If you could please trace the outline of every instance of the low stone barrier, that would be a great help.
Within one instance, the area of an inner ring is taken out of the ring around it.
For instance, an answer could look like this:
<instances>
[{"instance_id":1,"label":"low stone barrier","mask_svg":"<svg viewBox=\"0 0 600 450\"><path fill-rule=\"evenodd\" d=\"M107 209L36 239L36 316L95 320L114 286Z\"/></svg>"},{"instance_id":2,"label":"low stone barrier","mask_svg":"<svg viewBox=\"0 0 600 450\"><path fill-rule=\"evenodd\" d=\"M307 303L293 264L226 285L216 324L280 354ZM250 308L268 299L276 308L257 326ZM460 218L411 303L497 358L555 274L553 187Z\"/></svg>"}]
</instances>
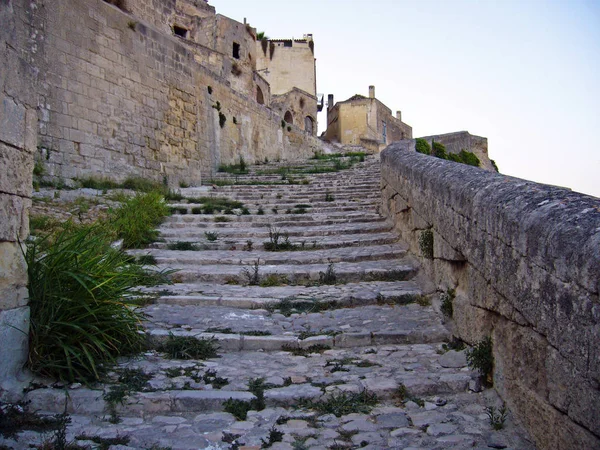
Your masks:
<instances>
[{"instance_id":1,"label":"low stone barrier","mask_svg":"<svg viewBox=\"0 0 600 450\"><path fill-rule=\"evenodd\" d=\"M413 141L403 141L391 145L382 152L382 210L394 223L397 230L422 262L423 268L437 290L455 289L452 324L454 334L472 345L489 335L493 342L495 386L511 410L529 431L537 446L542 449L600 449L600 199L565 189L514 178L416 153Z\"/></svg>"}]
</instances>

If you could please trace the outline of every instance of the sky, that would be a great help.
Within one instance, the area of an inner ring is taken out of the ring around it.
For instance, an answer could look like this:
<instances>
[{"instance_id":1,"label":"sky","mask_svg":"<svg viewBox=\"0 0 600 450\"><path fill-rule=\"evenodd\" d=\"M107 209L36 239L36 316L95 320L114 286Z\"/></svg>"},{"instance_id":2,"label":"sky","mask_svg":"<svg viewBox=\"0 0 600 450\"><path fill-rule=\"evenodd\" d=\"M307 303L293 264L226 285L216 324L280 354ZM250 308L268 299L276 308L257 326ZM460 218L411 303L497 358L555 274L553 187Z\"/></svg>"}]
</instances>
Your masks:
<instances>
[{"instance_id":1,"label":"sky","mask_svg":"<svg viewBox=\"0 0 600 450\"><path fill-rule=\"evenodd\" d=\"M343 101L355 94L368 95L368 85L376 85L376 97L393 111L402 110L402 120L413 127L413 137L465 130L488 139L488 152L502 173L543 183L567 187L600 198L600 0L304 0L300 2L265 0L250 2L242 0L209 0L219 13L242 22L245 17L251 25L272 38L300 38L309 32L314 36L318 93L334 94L335 101ZM319 114L319 134L327 127L324 112Z\"/></svg>"}]
</instances>

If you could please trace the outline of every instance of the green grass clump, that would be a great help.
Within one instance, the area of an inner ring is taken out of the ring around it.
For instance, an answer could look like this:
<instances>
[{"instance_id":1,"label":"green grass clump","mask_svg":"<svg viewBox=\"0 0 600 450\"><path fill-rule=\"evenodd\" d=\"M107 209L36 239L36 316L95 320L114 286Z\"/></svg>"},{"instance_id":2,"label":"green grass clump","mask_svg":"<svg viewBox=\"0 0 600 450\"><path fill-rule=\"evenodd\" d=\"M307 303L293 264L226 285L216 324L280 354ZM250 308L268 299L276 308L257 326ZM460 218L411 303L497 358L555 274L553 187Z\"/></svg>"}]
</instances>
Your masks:
<instances>
[{"instance_id":1,"label":"green grass clump","mask_svg":"<svg viewBox=\"0 0 600 450\"><path fill-rule=\"evenodd\" d=\"M421 252L423 256L428 259L434 259L434 237L432 229L428 229L421 232L418 239Z\"/></svg>"},{"instance_id":2,"label":"green grass clump","mask_svg":"<svg viewBox=\"0 0 600 450\"><path fill-rule=\"evenodd\" d=\"M28 243L26 256L29 280L29 301L31 316L29 367L36 373L68 381L81 381L86 382L99 379L103 366L107 363L112 363L116 357L141 350L144 342L142 331L142 315L130 306L137 294L136 288L141 285L150 285L166 282L165 272L149 274L127 254L111 247L111 237L101 225L68 227L57 233Z\"/></svg>"},{"instance_id":3,"label":"green grass clump","mask_svg":"<svg viewBox=\"0 0 600 450\"><path fill-rule=\"evenodd\" d=\"M242 202L231 200L227 198L219 197L200 197L198 198L188 198L188 203L201 204L203 207L203 212L206 214L211 214L215 212L221 212L228 209L240 209L244 206Z\"/></svg>"},{"instance_id":4,"label":"green grass clump","mask_svg":"<svg viewBox=\"0 0 600 450\"><path fill-rule=\"evenodd\" d=\"M221 172L235 174L248 174L248 166L244 158L240 155L237 163L227 165L223 164L218 167L218 172Z\"/></svg>"},{"instance_id":5,"label":"green grass clump","mask_svg":"<svg viewBox=\"0 0 600 450\"><path fill-rule=\"evenodd\" d=\"M491 337L485 337L485 338L466 351L466 355L468 364L472 369L477 369L480 373L482 379L486 384L491 385L493 384L493 370L494 366L493 345Z\"/></svg>"},{"instance_id":6,"label":"green grass clump","mask_svg":"<svg viewBox=\"0 0 600 450\"><path fill-rule=\"evenodd\" d=\"M291 298L287 298L275 303L271 304L267 306L267 310L271 312L277 312L287 317L295 313L314 313L338 308L339 306L338 301L324 302L315 299L311 300L308 299L304 300L295 300Z\"/></svg>"},{"instance_id":7,"label":"green grass clump","mask_svg":"<svg viewBox=\"0 0 600 450\"><path fill-rule=\"evenodd\" d=\"M429 144L425 139L421 138L417 138L416 141L416 151L423 154L430 155L431 153L431 148Z\"/></svg>"},{"instance_id":8,"label":"green grass clump","mask_svg":"<svg viewBox=\"0 0 600 450\"><path fill-rule=\"evenodd\" d=\"M215 339L209 338L211 339L198 338L190 336L176 336L170 333L166 342L158 347L158 350L166 353L170 358L177 359L205 359L218 357L217 350L218 348L215 342Z\"/></svg>"},{"instance_id":9,"label":"green grass clump","mask_svg":"<svg viewBox=\"0 0 600 450\"><path fill-rule=\"evenodd\" d=\"M335 393L325 399L315 400L302 400L299 406L315 410L320 414L333 414L337 417L353 413L368 414L374 406L379 402L376 394L368 391L366 389L359 393L349 393L343 392Z\"/></svg>"},{"instance_id":10,"label":"green grass clump","mask_svg":"<svg viewBox=\"0 0 600 450\"><path fill-rule=\"evenodd\" d=\"M150 193L138 194L124 201L118 208L109 211L109 219L110 227L115 229L118 238L123 239L123 248L139 248L155 241L158 236L158 231L155 229L169 213L169 209L164 200L162 195L156 192L148 192Z\"/></svg>"},{"instance_id":11,"label":"green grass clump","mask_svg":"<svg viewBox=\"0 0 600 450\"><path fill-rule=\"evenodd\" d=\"M306 356L313 353L321 353L327 350L331 350L331 347L326 345L318 344L313 345L306 348L292 347L291 345L285 344L280 348L284 351L292 353L295 356Z\"/></svg>"},{"instance_id":12,"label":"green grass clump","mask_svg":"<svg viewBox=\"0 0 600 450\"><path fill-rule=\"evenodd\" d=\"M450 288L445 292L440 295L441 304L440 309L443 314L451 319L453 316L453 302L456 295L455 290Z\"/></svg>"},{"instance_id":13,"label":"green grass clump","mask_svg":"<svg viewBox=\"0 0 600 450\"><path fill-rule=\"evenodd\" d=\"M198 250L198 246L191 242L182 241L178 241L170 244L166 247L170 250L189 251L194 251Z\"/></svg>"},{"instance_id":14,"label":"green grass clump","mask_svg":"<svg viewBox=\"0 0 600 450\"><path fill-rule=\"evenodd\" d=\"M37 235L41 233L46 233L55 231L60 228L62 223L60 220L53 218L49 216L39 215L32 215L30 218L30 231L32 235Z\"/></svg>"}]
</instances>

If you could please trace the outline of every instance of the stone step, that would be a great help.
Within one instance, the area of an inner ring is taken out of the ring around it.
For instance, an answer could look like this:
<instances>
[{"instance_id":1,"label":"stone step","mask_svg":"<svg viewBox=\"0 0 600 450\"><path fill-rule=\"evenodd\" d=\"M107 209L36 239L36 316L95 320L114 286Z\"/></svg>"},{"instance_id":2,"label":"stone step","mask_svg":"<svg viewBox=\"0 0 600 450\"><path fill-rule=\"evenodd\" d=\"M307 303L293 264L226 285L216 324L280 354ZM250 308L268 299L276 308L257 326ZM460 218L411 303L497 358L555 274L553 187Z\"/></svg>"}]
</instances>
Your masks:
<instances>
[{"instance_id":1,"label":"stone step","mask_svg":"<svg viewBox=\"0 0 600 450\"><path fill-rule=\"evenodd\" d=\"M270 308L283 300L333 302L341 306L357 306L373 304L399 304L406 303L422 293L415 281L399 281L397 282L371 282L349 283L341 285L301 286L278 286L268 287L252 286L218 285L207 283L188 284L184 283L147 289L148 292L157 292L161 294L155 301L156 304L215 306L256 309Z\"/></svg>"},{"instance_id":2,"label":"stone step","mask_svg":"<svg viewBox=\"0 0 600 450\"><path fill-rule=\"evenodd\" d=\"M328 248L351 247L372 245L389 244L397 242L398 238L396 234L392 232L385 233L356 234L344 235L333 235L317 238L315 247L315 239L305 239L294 237L289 237L292 244L301 246L304 241L305 248L309 250L313 248ZM167 249L169 244L177 242L190 242L196 244L199 250L230 250L243 249L247 248L247 239L243 237L224 237L219 234L217 240L213 242L207 240L206 236L199 238L191 238L183 236L177 236L164 238L164 242L157 242L150 245L150 248L161 249ZM253 241L253 248L259 249L262 248L263 242L268 241L268 237L256 242ZM140 254L148 253L147 249L134 252Z\"/></svg>"},{"instance_id":3,"label":"stone step","mask_svg":"<svg viewBox=\"0 0 600 450\"><path fill-rule=\"evenodd\" d=\"M357 234L366 233L381 233L391 231L391 225L387 222L380 222L370 223L354 223L323 225L316 225L308 227L288 227L284 230L290 238L294 237L305 238L312 238L329 236ZM240 226L236 227L230 226L226 223L215 223L213 229L218 232L218 237L223 238L242 238L267 240L269 237L269 231L268 227L256 228L245 226ZM159 229L163 238L195 238L206 239L205 232L207 230L192 226L188 227L175 229Z\"/></svg>"},{"instance_id":4,"label":"stone step","mask_svg":"<svg viewBox=\"0 0 600 450\"><path fill-rule=\"evenodd\" d=\"M343 308L333 303L315 302L303 302L304 308L314 308L314 312L291 313L290 304L282 303L271 305L271 311L214 306L155 304L144 307L143 312L148 316L146 328L153 341L162 342L169 335L215 339L223 351L262 350L268 351L284 349L286 347L307 348L317 344L333 348L342 348L373 345L433 343L449 339L450 335L430 306L422 306L414 302L423 297L414 295L401 300L410 303L401 305L373 305ZM337 308L323 310L319 308Z\"/></svg>"},{"instance_id":5,"label":"stone step","mask_svg":"<svg viewBox=\"0 0 600 450\"><path fill-rule=\"evenodd\" d=\"M222 354L220 358L215 358L204 361L166 359L161 353L149 352L144 359L128 361L120 364L120 369L138 369L153 376L144 391L131 393L122 403L115 405L117 414L140 417L179 413L204 413L223 410L223 403L229 399L248 401L256 397L249 390L249 380L263 378L266 385L264 396L266 406L294 406L301 400L325 398L335 392L360 392L365 389L377 395L380 400L391 399L396 393L399 385L404 385L410 395L416 397L457 394L466 391L474 375L471 371L465 370L466 362L464 355L451 358L443 357L440 343L406 345L380 345L350 349L333 349L296 356L286 351L265 352L249 351ZM108 383L95 390L82 387L75 389L36 389L27 393L26 398L40 411L47 413L62 413L66 405L69 414L110 414L110 409L103 396L110 391L112 384ZM209 370L214 376L226 379L227 384L216 390L209 380L202 380ZM445 364L447 358L452 364Z\"/></svg>"},{"instance_id":6,"label":"stone step","mask_svg":"<svg viewBox=\"0 0 600 450\"><path fill-rule=\"evenodd\" d=\"M377 212L379 207L376 201L365 202L361 201L357 201L351 204L330 205L325 207L298 207L297 205L308 205L308 203L294 203L284 206L277 203L265 203L261 201L250 204L244 204L252 216L260 216L259 208L263 209L263 215L279 217L283 215L290 218L301 218L312 214L321 215L325 215L329 213L340 213L344 212L349 213L360 212L364 212L372 214ZM203 215L202 211L202 205L198 204L180 203L172 203L169 205L173 210L173 214L194 215ZM240 210L235 210L237 214L230 214L229 216L234 217L238 214L242 214ZM301 208L305 211L303 212L296 212ZM214 215L224 215L223 212ZM278 212L273 212L274 208ZM195 208L197 212L193 212Z\"/></svg>"},{"instance_id":7,"label":"stone step","mask_svg":"<svg viewBox=\"0 0 600 450\"><path fill-rule=\"evenodd\" d=\"M357 263L347 262L337 262L330 268L329 264L297 264L263 265L259 264L258 269L260 282L266 283L311 285L316 284L328 284L320 279L329 272L333 271L335 275L335 283L342 283L368 281L402 281L410 279L416 274L418 266L414 260L410 258L372 261L365 261ZM178 271L171 276L174 282L210 282L222 284L249 284L249 277L254 273L254 264L237 265L223 264L206 265L199 267L194 264L177 264ZM158 264L158 269L169 269L173 266Z\"/></svg>"},{"instance_id":8,"label":"stone step","mask_svg":"<svg viewBox=\"0 0 600 450\"><path fill-rule=\"evenodd\" d=\"M198 251L154 250L138 252L153 255L160 266L179 267L223 264L242 265L250 265L259 260L260 264L267 265L286 264L290 265L335 263L343 261L350 262L372 261L379 259L389 259L402 257L406 254L407 246L403 244L379 245L373 245L366 247L344 247L321 250L297 251L265 251L261 248L264 243L257 243L254 251L232 250L210 250Z\"/></svg>"}]
</instances>

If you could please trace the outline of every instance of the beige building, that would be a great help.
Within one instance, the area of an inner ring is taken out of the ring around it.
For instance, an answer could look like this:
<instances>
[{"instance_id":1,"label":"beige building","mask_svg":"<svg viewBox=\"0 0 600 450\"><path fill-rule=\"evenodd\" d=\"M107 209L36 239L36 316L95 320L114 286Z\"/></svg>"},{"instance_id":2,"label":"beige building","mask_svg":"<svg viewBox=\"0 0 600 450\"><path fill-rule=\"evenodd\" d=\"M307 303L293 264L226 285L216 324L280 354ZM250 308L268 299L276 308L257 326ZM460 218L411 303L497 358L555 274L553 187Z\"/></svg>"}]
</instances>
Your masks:
<instances>
[{"instance_id":1,"label":"beige building","mask_svg":"<svg viewBox=\"0 0 600 450\"><path fill-rule=\"evenodd\" d=\"M328 96L327 122L326 139L348 145L360 145L373 151L380 151L392 142L412 138L412 128L401 120L401 112L397 110L395 118L391 110L381 102L375 98L375 86L369 86L369 97L356 95L343 102L334 103L332 94Z\"/></svg>"},{"instance_id":2,"label":"beige building","mask_svg":"<svg viewBox=\"0 0 600 450\"><path fill-rule=\"evenodd\" d=\"M256 65L256 70L270 85L272 104L273 109L277 110L284 118L285 122L292 124L315 136L317 128L317 113L322 107L322 98L319 102L316 90L316 61L314 57L314 42L311 34L307 34L301 39L269 39L257 40L256 45L257 60Z\"/></svg>"}]
</instances>

